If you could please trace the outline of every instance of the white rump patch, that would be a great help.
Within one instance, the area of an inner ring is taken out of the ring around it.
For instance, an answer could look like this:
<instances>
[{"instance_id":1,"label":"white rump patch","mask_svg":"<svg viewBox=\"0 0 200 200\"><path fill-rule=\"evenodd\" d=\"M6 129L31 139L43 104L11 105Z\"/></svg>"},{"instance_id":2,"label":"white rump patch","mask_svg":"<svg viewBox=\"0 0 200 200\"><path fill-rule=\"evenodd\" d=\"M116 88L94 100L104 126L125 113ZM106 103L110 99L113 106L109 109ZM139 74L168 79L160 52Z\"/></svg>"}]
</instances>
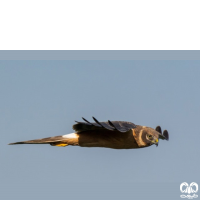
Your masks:
<instances>
[{"instance_id":1,"label":"white rump patch","mask_svg":"<svg viewBox=\"0 0 200 200\"><path fill-rule=\"evenodd\" d=\"M78 138L78 135L75 133L72 133L64 135L61 137L65 138L74 139Z\"/></svg>"}]
</instances>

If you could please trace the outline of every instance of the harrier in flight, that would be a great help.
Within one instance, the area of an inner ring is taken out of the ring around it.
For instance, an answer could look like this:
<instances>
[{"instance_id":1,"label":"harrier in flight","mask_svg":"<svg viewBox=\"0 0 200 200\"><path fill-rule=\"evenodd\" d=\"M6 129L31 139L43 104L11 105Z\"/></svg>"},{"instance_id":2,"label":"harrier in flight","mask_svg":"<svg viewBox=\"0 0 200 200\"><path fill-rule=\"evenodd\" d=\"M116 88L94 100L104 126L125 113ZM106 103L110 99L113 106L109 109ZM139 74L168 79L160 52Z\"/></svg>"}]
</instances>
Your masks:
<instances>
[{"instance_id":1,"label":"harrier in flight","mask_svg":"<svg viewBox=\"0 0 200 200\"><path fill-rule=\"evenodd\" d=\"M142 148L150 146L154 144L158 146L159 139L165 140L169 140L168 130L161 131L161 127L157 126L155 129L148 127L139 125L135 125L134 123L123 121L116 121L100 122L95 118L93 117L95 123L90 122L83 117L84 122L77 122L72 126L76 133L72 133L60 136L51 137L40 139L18 142L14 143L10 143L10 145L19 144L49 144L53 146L65 147L69 145L85 147L103 147L117 149L127 149Z\"/></svg>"}]
</instances>

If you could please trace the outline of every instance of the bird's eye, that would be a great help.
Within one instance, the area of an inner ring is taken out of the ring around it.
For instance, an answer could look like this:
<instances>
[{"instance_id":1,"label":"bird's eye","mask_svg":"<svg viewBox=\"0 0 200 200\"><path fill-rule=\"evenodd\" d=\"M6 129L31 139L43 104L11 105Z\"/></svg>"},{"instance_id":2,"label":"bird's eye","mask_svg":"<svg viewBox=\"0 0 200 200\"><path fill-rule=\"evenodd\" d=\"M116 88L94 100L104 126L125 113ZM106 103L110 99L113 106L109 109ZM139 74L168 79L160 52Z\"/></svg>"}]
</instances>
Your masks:
<instances>
[{"instance_id":1,"label":"bird's eye","mask_svg":"<svg viewBox=\"0 0 200 200\"><path fill-rule=\"evenodd\" d=\"M153 136L152 135L148 135L148 138L151 139L152 139Z\"/></svg>"}]
</instances>

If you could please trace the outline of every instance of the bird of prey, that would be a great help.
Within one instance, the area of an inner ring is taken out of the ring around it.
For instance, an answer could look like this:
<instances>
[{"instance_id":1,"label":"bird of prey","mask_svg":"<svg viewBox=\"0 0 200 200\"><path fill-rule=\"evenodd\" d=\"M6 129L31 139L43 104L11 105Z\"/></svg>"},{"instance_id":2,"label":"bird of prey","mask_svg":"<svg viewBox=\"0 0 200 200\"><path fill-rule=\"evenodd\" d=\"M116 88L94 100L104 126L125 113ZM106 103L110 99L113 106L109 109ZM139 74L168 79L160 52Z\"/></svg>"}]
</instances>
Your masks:
<instances>
[{"instance_id":1,"label":"bird of prey","mask_svg":"<svg viewBox=\"0 0 200 200\"><path fill-rule=\"evenodd\" d=\"M80 122L74 121L77 123L72 126L76 133L72 133L60 136L51 137L40 139L18 142L14 143L10 143L10 145L19 144L49 144L53 146L57 146L62 147L70 145L76 146L87 147L101 147L117 149L128 149L141 148L148 147L154 144L158 146L159 139L165 140L169 140L168 130L161 131L161 127L157 126L155 129L148 127L139 125L135 125L134 123L123 121L112 121L108 120L108 122L100 122L95 118L93 117L95 123L90 122L83 117L84 122Z\"/></svg>"}]
</instances>

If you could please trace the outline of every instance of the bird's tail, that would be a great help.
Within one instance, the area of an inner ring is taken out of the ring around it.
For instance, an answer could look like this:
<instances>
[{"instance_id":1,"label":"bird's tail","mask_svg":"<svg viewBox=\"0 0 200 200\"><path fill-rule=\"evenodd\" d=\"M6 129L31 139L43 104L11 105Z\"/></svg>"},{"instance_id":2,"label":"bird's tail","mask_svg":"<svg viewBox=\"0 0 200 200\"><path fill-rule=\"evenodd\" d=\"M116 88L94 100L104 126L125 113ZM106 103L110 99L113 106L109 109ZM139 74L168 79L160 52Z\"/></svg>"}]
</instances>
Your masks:
<instances>
[{"instance_id":1,"label":"bird's tail","mask_svg":"<svg viewBox=\"0 0 200 200\"><path fill-rule=\"evenodd\" d=\"M53 146L62 146L60 147L67 146L68 144L68 143L65 137L64 139L63 136L54 136L56 137L51 137L39 139L33 140L24 141L12 143L9 143L9 145L22 144L49 144Z\"/></svg>"}]
</instances>

